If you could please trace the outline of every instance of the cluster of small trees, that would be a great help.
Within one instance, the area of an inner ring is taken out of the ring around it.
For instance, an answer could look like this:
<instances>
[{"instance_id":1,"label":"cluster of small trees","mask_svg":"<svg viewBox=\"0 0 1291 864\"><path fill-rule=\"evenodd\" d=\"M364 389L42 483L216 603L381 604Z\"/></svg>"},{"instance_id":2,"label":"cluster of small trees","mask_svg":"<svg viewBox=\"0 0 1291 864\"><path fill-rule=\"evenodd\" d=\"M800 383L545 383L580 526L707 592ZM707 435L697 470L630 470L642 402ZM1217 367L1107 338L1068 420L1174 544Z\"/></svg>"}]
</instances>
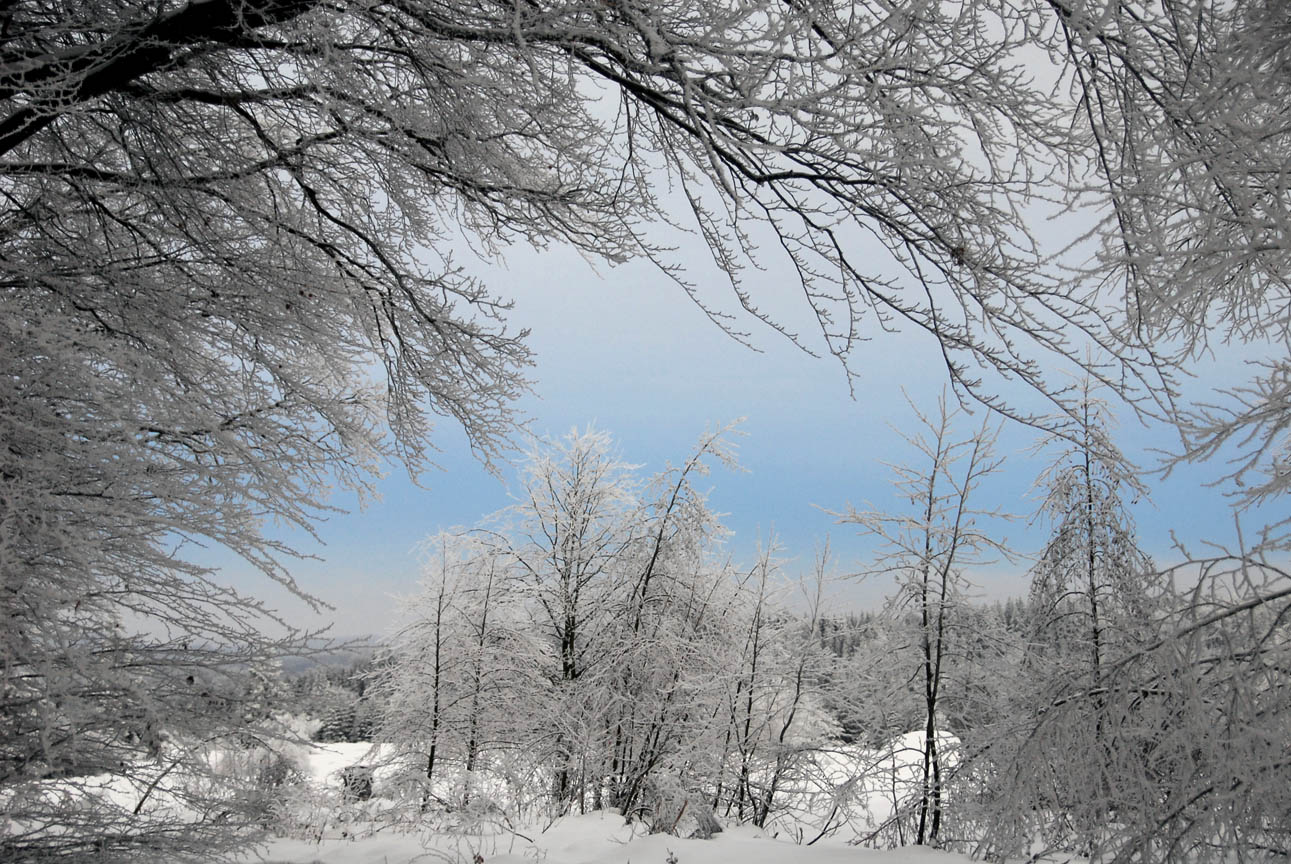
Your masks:
<instances>
[{"instance_id":1,"label":"cluster of small trees","mask_svg":"<svg viewBox=\"0 0 1291 864\"><path fill-rule=\"evenodd\" d=\"M1163 572L1138 548L1126 498L1145 491L1110 439L1105 409L1087 389L1079 420L1042 444L1052 461L1037 481L1051 535L1031 566L1030 597L991 607L972 603L969 576L984 555L1015 554L993 539L1000 513L976 504L997 461L991 426L957 438L958 413L943 403L911 440L920 460L897 471L909 510L842 514L884 542L871 576L896 579L896 590L883 613L832 619L819 610L827 561L817 561L814 601L793 610L772 600L782 576L770 553L742 573L720 559L721 530L691 482L708 457L723 458L722 435L706 436L688 462L642 483L600 432L573 434L532 453L518 504L472 531L440 535L428 546L425 590L409 602L410 622L395 641L379 685L390 707L378 735L397 746L419 805L416 818L473 804L540 805L552 813L614 806L660 830L712 832L725 819L764 825L810 798L833 800L832 811L795 814L824 833L848 823L871 842L936 844L1009 857L1046 847L1120 859L1167 860L1224 850L1287 851L1291 828L1285 816L1288 635L1285 573L1251 555L1199 560ZM890 818L869 826L846 814L868 787L865 772L891 779ZM919 753L910 774L864 758L899 740ZM854 776L829 778L827 753L850 752Z\"/></svg>"},{"instance_id":2,"label":"cluster of small trees","mask_svg":"<svg viewBox=\"0 0 1291 864\"><path fill-rule=\"evenodd\" d=\"M880 562L896 572L898 584L885 631L873 649L862 648L849 662L851 668L895 663L897 676L872 673L853 701L877 701L903 716L925 722L920 780L890 820L869 836L888 842L937 843L1002 858L1058 850L1114 860L1168 861L1238 854L1287 854L1291 847L1286 791L1291 769L1281 750L1289 730L1291 580L1265 549L1194 557L1162 570L1137 546L1127 498L1144 495L1144 486L1110 439L1106 409L1085 385L1077 417L1060 435L1048 435L1041 450L1054 458L1037 482L1051 535L1030 568L1031 590L1025 605L984 610L964 602L967 556L995 546L969 499L992 466L989 428L958 442L950 435L946 410L926 424L927 434L916 441L924 466L899 472L912 506L906 515L849 511L845 518L881 535L890 551ZM948 761L940 751L939 729L955 733L955 751Z\"/></svg>"},{"instance_id":3,"label":"cluster of small trees","mask_svg":"<svg viewBox=\"0 0 1291 864\"><path fill-rule=\"evenodd\" d=\"M317 724L312 731L312 740L320 742L357 742L373 740L379 718L383 709L369 685L375 673L375 660L364 657L342 665L319 665L293 676L283 704L293 712L300 714Z\"/></svg>"},{"instance_id":4,"label":"cluster of small trees","mask_svg":"<svg viewBox=\"0 0 1291 864\"><path fill-rule=\"evenodd\" d=\"M408 603L411 622L397 637L379 684L389 708L379 735L398 746L405 764L415 766L422 805L464 807L480 796L506 802L542 801L557 812L614 806L665 831L687 824L704 833L716 829L715 809L761 823L771 810L779 786L794 769L792 753L804 735L824 733L813 725L814 658L821 653L812 633L776 604L776 564L768 551L750 571L739 573L721 559L722 530L694 483L710 460L729 460L727 431L706 435L685 463L645 480L613 454L608 435L593 431L574 433L531 454L517 504L473 531L439 535L427 548L425 589Z\"/></svg>"}]
</instances>

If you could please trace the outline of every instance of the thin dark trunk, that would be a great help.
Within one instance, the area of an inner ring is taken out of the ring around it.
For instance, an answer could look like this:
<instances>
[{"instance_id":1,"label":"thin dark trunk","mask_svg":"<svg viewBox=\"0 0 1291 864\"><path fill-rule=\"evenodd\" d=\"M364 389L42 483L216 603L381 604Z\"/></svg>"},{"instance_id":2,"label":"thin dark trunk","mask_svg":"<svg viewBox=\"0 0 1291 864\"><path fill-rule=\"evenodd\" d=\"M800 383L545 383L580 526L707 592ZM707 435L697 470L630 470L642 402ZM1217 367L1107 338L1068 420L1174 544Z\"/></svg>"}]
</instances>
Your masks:
<instances>
[{"instance_id":1,"label":"thin dark trunk","mask_svg":"<svg viewBox=\"0 0 1291 864\"><path fill-rule=\"evenodd\" d=\"M423 798L423 809L429 804L430 788L433 784L437 747L438 732L441 719L441 669L442 623L444 600L444 586L441 584L436 604L435 633L432 679L432 707L430 737L430 744L427 757L426 773L427 785L427 796Z\"/></svg>"},{"instance_id":2,"label":"thin dark trunk","mask_svg":"<svg viewBox=\"0 0 1291 864\"><path fill-rule=\"evenodd\" d=\"M743 681L739 680L736 685L735 698L731 703L730 720L726 728L722 752L722 758L719 768L718 782L713 806L715 811L720 804L723 790L726 760L731 751L731 739L737 723L736 707L743 685ZM733 801L727 800L725 815L729 816Z\"/></svg>"},{"instance_id":3,"label":"thin dark trunk","mask_svg":"<svg viewBox=\"0 0 1291 864\"><path fill-rule=\"evenodd\" d=\"M1084 426L1083 467L1084 471L1087 554L1087 574L1091 619L1091 642L1092 682L1096 692L1101 684L1101 649L1102 631L1098 595L1096 550L1097 540L1095 531L1093 482L1090 450L1088 404L1087 400L1084 405Z\"/></svg>"},{"instance_id":4,"label":"thin dark trunk","mask_svg":"<svg viewBox=\"0 0 1291 864\"><path fill-rule=\"evenodd\" d=\"M473 684L467 740L463 797L463 807L470 803L472 792L472 780L478 753L479 711L482 688L484 656L488 638L488 621L495 576L494 570L490 568L489 577L486 583L476 644L477 653L473 671Z\"/></svg>"},{"instance_id":5,"label":"thin dark trunk","mask_svg":"<svg viewBox=\"0 0 1291 864\"><path fill-rule=\"evenodd\" d=\"M924 556L920 578L920 612L922 665L925 702L925 745L922 757L919 813L915 844L920 845L926 844L929 812L931 765L935 755L935 697L933 658L930 632L931 628L929 591L932 568L932 523L935 500L936 479L941 459L940 439L937 452L929 478L925 514L925 537Z\"/></svg>"}]
</instances>

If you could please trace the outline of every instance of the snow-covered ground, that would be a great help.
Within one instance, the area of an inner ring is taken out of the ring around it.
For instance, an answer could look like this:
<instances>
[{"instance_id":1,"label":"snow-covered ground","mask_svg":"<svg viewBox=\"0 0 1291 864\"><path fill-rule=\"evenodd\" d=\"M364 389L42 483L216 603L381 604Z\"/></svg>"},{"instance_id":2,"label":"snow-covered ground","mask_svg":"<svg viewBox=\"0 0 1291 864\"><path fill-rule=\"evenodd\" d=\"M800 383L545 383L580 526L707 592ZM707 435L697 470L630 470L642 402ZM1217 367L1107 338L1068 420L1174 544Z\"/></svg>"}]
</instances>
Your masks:
<instances>
[{"instance_id":1,"label":"snow-covered ground","mask_svg":"<svg viewBox=\"0 0 1291 864\"><path fill-rule=\"evenodd\" d=\"M359 807L331 809L339 800L342 774L348 766L382 763L386 748L360 744L318 745L305 756L307 782L322 795L313 799L315 828L308 837L278 838L246 862L261 860L275 864L411 864L415 862L459 862L573 864L828 864L956 864L969 859L920 847L883 851L860 848L846 842L891 815L893 794L915 779L923 742L922 733L912 733L894 740L889 748L874 752L841 748L820 758L814 789L786 793L797 797L777 823L761 830L748 826L733 826L709 840L686 839L664 834L647 834L641 824L630 825L614 811L571 816L546 824L505 826L500 820L483 820L475 830L450 833L397 830L363 818L382 809L384 769L378 769L374 781L375 799ZM809 845L793 841L813 838L837 794L851 782L846 827ZM952 736L939 736L942 749L951 750L955 743Z\"/></svg>"},{"instance_id":2,"label":"snow-covered ground","mask_svg":"<svg viewBox=\"0 0 1291 864\"><path fill-rule=\"evenodd\" d=\"M662 834L646 835L614 813L601 812L562 818L547 828L519 828L516 833L445 835L381 832L368 836L342 836L340 831L331 831L319 842L283 839L272 842L261 852L263 861L273 864L411 864L415 862L463 862L471 864L477 854L487 864L720 864L957 864L971 859L917 846L894 850L870 850L847 845L837 840L823 840L813 846L798 845L747 826L731 828L709 840L687 839Z\"/></svg>"},{"instance_id":3,"label":"snow-covered ground","mask_svg":"<svg viewBox=\"0 0 1291 864\"><path fill-rule=\"evenodd\" d=\"M450 831L443 818L434 831L417 824L418 777L409 786L408 767L399 765L392 745L349 744L289 745L282 753L300 770L297 779L282 788L281 810L275 811L280 837L244 857L246 864L262 861L278 864L412 864L418 862L585 864L773 864L908 864L953 862L958 857L922 848L880 852L848 844L869 834L891 816L895 802L917 788L924 733L916 732L895 738L888 747L872 751L846 746L812 752L777 796L777 811L764 830L734 824L708 841L665 834L650 834L639 819L632 825L616 812L606 811L529 824L514 824L482 795L478 807L446 817L457 821ZM155 783L162 768L142 765L131 780L107 776L43 783L42 794L88 796L97 802L164 821L183 822L195 815L186 810L181 799ZM357 801L345 791L347 769L370 765L372 799ZM265 753L214 750L210 753L213 767L236 771L235 759L265 758ZM955 738L941 734L938 746L948 759L954 759ZM482 789L505 801L506 788Z\"/></svg>"}]
</instances>

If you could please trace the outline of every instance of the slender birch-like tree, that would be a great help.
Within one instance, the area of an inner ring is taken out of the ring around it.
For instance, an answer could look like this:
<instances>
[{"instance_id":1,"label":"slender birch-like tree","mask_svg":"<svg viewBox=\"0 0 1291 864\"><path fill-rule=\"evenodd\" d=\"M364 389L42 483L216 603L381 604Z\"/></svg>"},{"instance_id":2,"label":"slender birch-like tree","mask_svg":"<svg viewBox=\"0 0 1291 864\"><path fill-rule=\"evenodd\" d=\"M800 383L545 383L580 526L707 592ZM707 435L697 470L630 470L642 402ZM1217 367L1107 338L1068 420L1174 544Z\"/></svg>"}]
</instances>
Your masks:
<instances>
[{"instance_id":1,"label":"slender birch-like tree","mask_svg":"<svg viewBox=\"0 0 1291 864\"><path fill-rule=\"evenodd\" d=\"M934 416L915 412L922 431L906 437L921 459L917 464L894 466L899 496L910 505L906 513L850 509L841 515L841 522L854 524L883 543L871 574L895 574L898 590L890 602L892 614L916 617L913 642L905 647L901 661L914 667L909 680L917 683L921 698L923 742L918 788L911 800L899 801L895 820L910 823L909 838L916 844L936 844L942 826L946 801L945 756L939 750L939 739L944 730L943 687L951 666L960 660L955 638L967 583L964 569L990 555L1008 552L986 523L1004 517L999 509L977 505L984 479L1001 467L993 448L999 431L986 417L976 432L965 438L956 438L954 424L961 411L948 407L944 393Z\"/></svg>"}]
</instances>

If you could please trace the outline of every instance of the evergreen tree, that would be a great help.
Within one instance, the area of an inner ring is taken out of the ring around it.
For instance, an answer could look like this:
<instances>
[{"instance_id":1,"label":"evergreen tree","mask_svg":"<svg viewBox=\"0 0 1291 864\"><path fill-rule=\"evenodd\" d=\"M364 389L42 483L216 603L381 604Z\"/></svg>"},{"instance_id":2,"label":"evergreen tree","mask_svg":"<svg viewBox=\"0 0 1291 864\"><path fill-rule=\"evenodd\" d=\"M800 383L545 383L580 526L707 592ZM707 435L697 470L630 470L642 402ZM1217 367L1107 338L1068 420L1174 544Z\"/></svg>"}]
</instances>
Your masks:
<instances>
[{"instance_id":1,"label":"evergreen tree","mask_svg":"<svg viewBox=\"0 0 1291 864\"><path fill-rule=\"evenodd\" d=\"M1058 456L1037 482L1044 491L1041 513L1053 525L1051 535L1032 571L1031 604L1033 638L1047 662L1082 670L1092 688L1099 688L1108 659L1131 648L1149 610L1153 566L1149 557L1137 547L1133 522L1124 498L1126 492L1138 498L1146 492L1135 471L1110 440L1106 406L1094 398L1089 380L1085 380L1078 418L1065 437L1047 436L1046 445L1061 447Z\"/></svg>"}]
</instances>

